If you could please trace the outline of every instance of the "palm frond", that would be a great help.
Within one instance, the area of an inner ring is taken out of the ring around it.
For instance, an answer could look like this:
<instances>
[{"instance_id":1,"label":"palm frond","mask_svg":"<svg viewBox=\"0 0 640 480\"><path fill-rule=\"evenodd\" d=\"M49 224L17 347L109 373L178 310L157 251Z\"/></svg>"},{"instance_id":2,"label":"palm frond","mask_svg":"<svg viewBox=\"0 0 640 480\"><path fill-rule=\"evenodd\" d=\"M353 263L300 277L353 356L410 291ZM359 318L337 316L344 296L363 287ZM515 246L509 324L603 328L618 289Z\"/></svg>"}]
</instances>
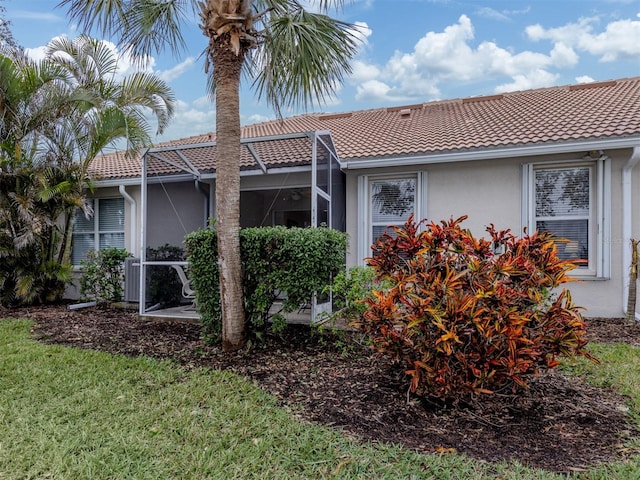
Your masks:
<instances>
[{"instance_id":1,"label":"palm frond","mask_svg":"<svg viewBox=\"0 0 640 480\"><path fill-rule=\"evenodd\" d=\"M127 50L142 62L154 52L162 52L167 48L177 55L184 50L185 42L181 32L185 23L196 15L197 0L61 0L57 6L67 7L70 20L78 23L83 31L88 32L97 30L105 37L116 36L119 40L119 46Z\"/></svg>"},{"instance_id":2,"label":"palm frond","mask_svg":"<svg viewBox=\"0 0 640 480\"><path fill-rule=\"evenodd\" d=\"M254 83L260 98L264 97L278 112L284 107L308 107L316 102L324 102L334 93L346 74L351 72L350 61L356 53L359 41L355 25L340 21L321 14L307 12L302 7L295 10L271 15L270 21L266 26L266 39L255 61L259 64L258 75Z\"/></svg>"},{"instance_id":3,"label":"palm frond","mask_svg":"<svg viewBox=\"0 0 640 480\"><path fill-rule=\"evenodd\" d=\"M118 64L117 57L104 41L82 35L73 39L62 37L54 38L48 45L46 51L48 59L54 64L62 66L69 74L69 80L77 86L87 87L101 84L103 80L112 78L116 74Z\"/></svg>"},{"instance_id":4,"label":"palm frond","mask_svg":"<svg viewBox=\"0 0 640 480\"><path fill-rule=\"evenodd\" d=\"M159 79L154 75L143 72L139 72L125 78L122 82L120 88L120 93L119 104L123 106L130 105L135 105L137 110L138 107L145 107L151 110L154 114L158 123L158 133L162 133L175 113L175 97L173 92L166 82Z\"/></svg>"},{"instance_id":5,"label":"palm frond","mask_svg":"<svg viewBox=\"0 0 640 480\"><path fill-rule=\"evenodd\" d=\"M79 23L80 29L87 32L97 30L104 36L108 36L111 33L117 30L124 20L126 15L128 0L62 0L58 3L58 7L68 7L68 13L70 21Z\"/></svg>"},{"instance_id":6,"label":"palm frond","mask_svg":"<svg viewBox=\"0 0 640 480\"><path fill-rule=\"evenodd\" d=\"M130 2L125 21L120 24L120 28L116 32L120 38L122 45L135 55L141 57L145 57L155 52L162 52L169 48L177 57L185 48L186 44L182 32L183 26L189 17L188 6L193 12L194 2L183 0L140 0Z\"/></svg>"}]
</instances>

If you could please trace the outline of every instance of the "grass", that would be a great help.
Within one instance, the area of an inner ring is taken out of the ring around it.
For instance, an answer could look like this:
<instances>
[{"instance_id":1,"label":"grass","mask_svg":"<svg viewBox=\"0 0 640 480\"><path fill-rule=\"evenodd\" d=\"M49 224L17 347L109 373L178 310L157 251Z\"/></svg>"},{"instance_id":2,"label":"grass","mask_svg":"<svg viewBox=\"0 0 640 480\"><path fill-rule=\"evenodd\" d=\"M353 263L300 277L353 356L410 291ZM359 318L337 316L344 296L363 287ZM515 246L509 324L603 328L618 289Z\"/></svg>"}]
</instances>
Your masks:
<instances>
[{"instance_id":1,"label":"grass","mask_svg":"<svg viewBox=\"0 0 640 480\"><path fill-rule=\"evenodd\" d=\"M276 401L245 379L225 372L197 369L189 371L170 363L144 358L131 358L58 346L44 345L29 339L30 321L2 320L0 326L0 479L323 479L328 478L351 479L559 479L565 476L526 468L516 463L491 465L454 454L420 455L399 447L366 443L347 438L337 430L306 423L276 405ZM634 380L640 373L640 350L632 347L595 345L593 350L604 361L600 367L578 362L571 368L578 373L588 375L599 384L617 386L630 397L630 407L636 415L640 412L640 389ZM634 457L630 462L607 465L579 474L578 479L640 479L640 458Z\"/></svg>"}]
</instances>

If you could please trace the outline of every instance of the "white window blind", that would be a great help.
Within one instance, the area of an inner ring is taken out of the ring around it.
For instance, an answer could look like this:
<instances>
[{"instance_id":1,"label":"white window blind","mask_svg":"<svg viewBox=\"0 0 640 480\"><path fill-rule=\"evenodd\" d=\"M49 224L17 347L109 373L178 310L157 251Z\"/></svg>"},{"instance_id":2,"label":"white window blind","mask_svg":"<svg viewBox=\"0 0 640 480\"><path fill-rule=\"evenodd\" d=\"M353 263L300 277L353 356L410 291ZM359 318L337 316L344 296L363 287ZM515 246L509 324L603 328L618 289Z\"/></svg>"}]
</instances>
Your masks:
<instances>
[{"instance_id":1,"label":"white window blind","mask_svg":"<svg viewBox=\"0 0 640 480\"><path fill-rule=\"evenodd\" d=\"M110 248L124 248L124 198L110 198L104 199L89 200L95 213L88 219L80 209L76 213L74 223L72 261L73 265L79 265L82 259L86 259L87 254L90 250Z\"/></svg>"},{"instance_id":2,"label":"white window blind","mask_svg":"<svg viewBox=\"0 0 640 480\"><path fill-rule=\"evenodd\" d=\"M375 179L370 182L370 206L371 244L385 232L391 229L388 227L403 225L411 213L415 213L416 209L416 195L417 179L414 177L410 178L384 179Z\"/></svg>"},{"instance_id":3,"label":"white window blind","mask_svg":"<svg viewBox=\"0 0 640 480\"><path fill-rule=\"evenodd\" d=\"M589 166L578 166L566 168L536 169L534 176L535 208L535 228L540 231L550 231L558 238L567 240L564 242L558 242L558 256L563 259L575 261L581 269L588 269L592 260L592 252L595 244L594 240L593 201L593 168Z\"/></svg>"}]
</instances>

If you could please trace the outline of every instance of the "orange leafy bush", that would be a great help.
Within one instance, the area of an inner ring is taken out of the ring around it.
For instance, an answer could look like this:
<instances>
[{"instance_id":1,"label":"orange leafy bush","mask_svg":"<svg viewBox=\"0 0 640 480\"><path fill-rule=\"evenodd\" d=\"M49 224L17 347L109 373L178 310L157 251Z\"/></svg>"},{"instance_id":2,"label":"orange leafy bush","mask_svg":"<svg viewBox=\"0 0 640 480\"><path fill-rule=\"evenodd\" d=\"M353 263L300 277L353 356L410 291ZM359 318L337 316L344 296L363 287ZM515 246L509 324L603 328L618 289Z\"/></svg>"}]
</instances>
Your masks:
<instances>
[{"instance_id":1,"label":"orange leafy bush","mask_svg":"<svg viewBox=\"0 0 640 480\"><path fill-rule=\"evenodd\" d=\"M392 284L388 290L374 292L373 297L365 300L368 307L360 324L361 329L370 334L376 349L405 364L411 391L420 396L455 402L485 393L514 392L526 387L529 376L559 365L559 358L580 355L592 358L586 350L585 323L578 307L574 306L569 291L556 288L571 279L566 275L575 265L557 258L554 238L548 233L535 233L518 239L508 231L496 231L492 224L487 230L490 240L474 238L469 231L459 226L466 217L439 223L415 222L411 216L404 226L383 235L373 247L373 256L367 260L379 277Z\"/></svg>"}]
</instances>

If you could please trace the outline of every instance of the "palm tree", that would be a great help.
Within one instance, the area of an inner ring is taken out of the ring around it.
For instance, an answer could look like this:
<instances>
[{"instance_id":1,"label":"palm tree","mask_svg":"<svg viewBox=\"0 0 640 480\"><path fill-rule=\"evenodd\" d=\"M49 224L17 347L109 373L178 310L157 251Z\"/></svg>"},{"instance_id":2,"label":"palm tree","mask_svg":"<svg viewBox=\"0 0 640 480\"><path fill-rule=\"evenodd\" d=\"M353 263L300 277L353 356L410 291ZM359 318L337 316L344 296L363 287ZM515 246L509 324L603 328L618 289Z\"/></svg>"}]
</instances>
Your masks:
<instances>
[{"instance_id":1,"label":"palm tree","mask_svg":"<svg viewBox=\"0 0 640 480\"><path fill-rule=\"evenodd\" d=\"M129 156L152 144L152 130L145 113L151 112L158 122L157 131L163 132L174 112L174 96L168 85L153 74L141 72L119 78L117 56L104 42L82 35L74 39L58 38L50 42L47 49L47 59L65 72L68 95L73 99L74 115L59 119L64 125L56 124L54 134L49 137L46 147L49 156L55 156L57 163L74 172L70 179L75 179L75 192L82 198L84 207L84 193L91 184L89 169L91 163L103 150L121 139L126 139ZM71 222L77 205L70 204L66 214L66 226L63 241L66 248L62 250L60 259L69 260L71 235Z\"/></svg>"},{"instance_id":2,"label":"palm tree","mask_svg":"<svg viewBox=\"0 0 640 480\"><path fill-rule=\"evenodd\" d=\"M5 17L6 10L4 6L0 5L0 46L5 45L13 48L17 48L17 44L9 27L10 27L11 22L7 21Z\"/></svg>"},{"instance_id":3,"label":"palm tree","mask_svg":"<svg viewBox=\"0 0 640 480\"><path fill-rule=\"evenodd\" d=\"M85 200L86 190L91 187L89 167L94 158L106 147L121 139L126 139L130 154L151 143L151 126L144 113L150 111L157 117L159 131L166 126L173 112L174 103L173 95L167 84L150 74L140 73L121 78L117 76L117 57L103 42L83 36L71 40L61 38L48 44L47 57L41 61L31 60L20 50L8 49L0 52L0 195L0 254L6 266L17 260L17 268L7 268L0 272L0 287L7 300L28 303L55 300L62 292L65 282L69 281L72 219L77 208L90 212Z\"/></svg>"},{"instance_id":4,"label":"palm tree","mask_svg":"<svg viewBox=\"0 0 640 480\"><path fill-rule=\"evenodd\" d=\"M244 310L242 294L239 236L240 162L240 138L239 91L242 73L252 80L259 96L265 98L279 115L283 107L307 106L332 94L344 75L350 71L349 62L356 52L357 39L353 25L331 18L327 14L330 8L343 5L343 0L321 0L316 2L319 12L315 13L305 8L300 0L158 0L61 0L59 5L68 7L71 20L76 21L87 31L97 28L105 35L113 35L136 55L143 56L168 48L177 53L185 46L180 30L192 16L199 16L201 29L208 40L205 70L208 74L211 91L215 93L217 154L216 197L223 350L230 351L241 348L246 340Z\"/></svg>"}]
</instances>

